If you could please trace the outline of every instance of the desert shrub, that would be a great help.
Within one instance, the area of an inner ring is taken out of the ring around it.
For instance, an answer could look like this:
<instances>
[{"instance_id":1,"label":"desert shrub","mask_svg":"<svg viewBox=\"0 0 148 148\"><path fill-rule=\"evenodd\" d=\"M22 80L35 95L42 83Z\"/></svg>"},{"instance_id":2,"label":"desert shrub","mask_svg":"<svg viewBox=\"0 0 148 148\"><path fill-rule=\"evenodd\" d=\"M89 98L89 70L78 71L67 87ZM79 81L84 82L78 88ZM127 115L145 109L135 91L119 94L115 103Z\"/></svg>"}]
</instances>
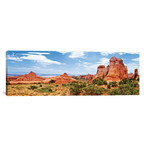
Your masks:
<instances>
[{"instance_id":1,"label":"desert shrub","mask_svg":"<svg viewBox=\"0 0 148 148\"><path fill-rule=\"evenodd\" d=\"M50 83L55 83L55 80L50 80L49 84Z\"/></svg>"},{"instance_id":2,"label":"desert shrub","mask_svg":"<svg viewBox=\"0 0 148 148\"><path fill-rule=\"evenodd\" d=\"M137 80L138 82L140 78L138 76Z\"/></svg>"},{"instance_id":3,"label":"desert shrub","mask_svg":"<svg viewBox=\"0 0 148 148\"><path fill-rule=\"evenodd\" d=\"M134 85L127 84L123 84L118 86L120 87L118 88L119 89L115 88L109 91L108 92L109 95L138 95L139 94L139 90L135 89L134 86Z\"/></svg>"},{"instance_id":4,"label":"desert shrub","mask_svg":"<svg viewBox=\"0 0 148 148\"><path fill-rule=\"evenodd\" d=\"M40 89L39 90L39 91L44 92L52 92L52 89L49 87L45 87Z\"/></svg>"},{"instance_id":5,"label":"desert shrub","mask_svg":"<svg viewBox=\"0 0 148 148\"><path fill-rule=\"evenodd\" d=\"M80 88L86 87L86 83L85 82L80 84L79 85Z\"/></svg>"},{"instance_id":6,"label":"desert shrub","mask_svg":"<svg viewBox=\"0 0 148 148\"><path fill-rule=\"evenodd\" d=\"M83 91L83 95L99 95L103 94L103 93L105 90L106 89L102 87L98 89L91 85L89 85L89 86L84 88Z\"/></svg>"},{"instance_id":7,"label":"desert shrub","mask_svg":"<svg viewBox=\"0 0 148 148\"><path fill-rule=\"evenodd\" d=\"M110 82L107 86L108 90L109 88L110 90L111 86Z\"/></svg>"},{"instance_id":8,"label":"desert shrub","mask_svg":"<svg viewBox=\"0 0 148 148\"><path fill-rule=\"evenodd\" d=\"M38 84L41 84L41 82L38 82Z\"/></svg>"},{"instance_id":9,"label":"desert shrub","mask_svg":"<svg viewBox=\"0 0 148 148\"><path fill-rule=\"evenodd\" d=\"M58 85L55 85L55 87L58 87Z\"/></svg>"},{"instance_id":10,"label":"desert shrub","mask_svg":"<svg viewBox=\"0 0 148 148\"><path fill-rule=\"evenodd\" d=\"M107 81L105 79L103 82L104 85L107 85Z\"/></svg>"},{"instance_id":11,"label":"desert shrub","mask_svg":"<svg viewBox=\"0 0 148 148\"><path fill-rule=\"evenodd\" d=\"M33 89L37 89L37 86L31 85L28 89L35 90Z\"/></svg>"},{"instance_id":12,"label":"desert shrub","mask_svg":"<svg viewBox=\"0 0 148 148\"><path fill-rule=\"evenodd\" d=\"M10 82L8 81L6 81L6 85L10 85Z\"/></svg>"},{"instance_id":13,"label":"desert shrub","mask_svg":"<svg viewBox=\"0 0 148 148\"><path fill-rule=\"evenodd\" d=\"M117 86L117 82L115 81L111 82L110 81L110 85L113 87L116 87Z\"/></svg>"},{"instance_id":14,"label":"desert shrub","mask_svg":"<svg viewBox=\"0 0 148 148\"><path fill-rule=\"evenodd\" d=\"M39 86L42 87L42 85Z\"/></svg>"},{"instance_id":15,"label":"desert shrub","mask_svg":"<svg viewBox=\"0 0 148 148\"><path fill-rule=\"evenodd\" d=\"M101 78L97 79L94 79L92 83L94 84L101 85L107 85L107 81L106 81Z\"/></svg>"},{"instance_id":16,"label":"desert shrub","mask_svg":"<svg viewBox=\"0 0 148 148\"><path fill-rule=\"evenodd\" d=\"M63 84L61 85L65 87L66 85L67 84Z\"/></svg>"},{"instance_id":17,"label":"desert shrub","mask_svg":"<svg viewBox=\"0 0 148 148\"><path fill-rule=\"evenodd\" d=\"M119 86L119 93L122 95L137 95L139 92L140 91L134 88L135 84L132 86L129 84L125 84L127 85L123 85Z\"/></svg>"},{"instance_id":18,"label":"desert shrub","mask_svg":"<svg viewBox=\"0 0 148 148\"><path fill-rule=\"evenodd\" d=\"M109 95L119 95L118 89L116 88L113 89L109 91L108 92Z\"/></svg>"},{"instance_id":19,"label":"desert shrub","mask_svg":"<svg viewBox=\"0 0 148 148\"><path fill-rule=\"evenodd\" d=\"M82 90L82 88L86 87L86 83L84 82L85 83L81 82L83 83L72 83L68 85L72 86L70 88L70 94L73 95L79 95Z\"/></svg>"},{"instance_id":20,"label":"desert shrub","mask_svg":"<svg viewBox=\"0 0 148 148\"><path fill-rule=\"evenodd\" d=\"M79 95L81 91L80 87L78 85L74 85L74 86L70 88L70 94L73 95Z\"/></svg>"},{"instance_id":21,"label":"desert shrub","mask_svg":"<svg viewBox=\"0 0 148 148\"><path fill-rule=\"evenodd\" d=\"M133 82L129 84L133 87L139 87L139 85L137 81L133 81Z\"/></svg>"},{"instance_id":22,"label":"desert shrub","mask_svg":"<svg viewBox=\"0 0 148 148\"><path fill-rule=\"evenodd\" d=\"M122 79L120 82L119 80L119 85L122 85L123 83Z\"/></svg>"},{"instance_id":23,"label":"desert shrub","mask_svg":"<svg viewBox=\"0 0 148 148\"><path fill-rule=\"evenodd\" d=\"M126 78L122 80L123 84L127 84L128 80Z\"/></svg>"}]
</instances>

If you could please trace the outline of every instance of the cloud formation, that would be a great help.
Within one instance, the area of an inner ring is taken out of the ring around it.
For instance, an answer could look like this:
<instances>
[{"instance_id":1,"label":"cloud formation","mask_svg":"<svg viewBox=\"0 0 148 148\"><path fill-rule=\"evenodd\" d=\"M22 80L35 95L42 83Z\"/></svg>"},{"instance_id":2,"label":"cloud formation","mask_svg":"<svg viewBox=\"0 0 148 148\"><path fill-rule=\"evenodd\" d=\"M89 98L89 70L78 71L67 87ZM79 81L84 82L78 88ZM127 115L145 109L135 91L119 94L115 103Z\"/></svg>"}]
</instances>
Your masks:
<instances>
[{"instance_id":1,"label":"cloud formation","mask_svg":"<svg viewBox=\"0 0 148 148\"><path fill-rule=\"evenodd\" d=\"M7 60L20 61L22 61L22 59L18 57L17 57L14 55L7 55Z\"/></svg>"},{"instance_id":2,"label":"cloud formation","mask_svg":"<svg viewBox=\"0 0 148 148\"><path fill-rule=\"evenodd\" d=\"M32 52L29 52L25 54L21 54L24 56L18 57L17 57L13 55L7 55L7 60L19 61L28 60L37 62L41 64L47 64L45 65L55 64L59 65L63 64L57 61L54 61L49 59L45 56L43 55L46 54L51 54L49 53Z\"/></svg>"},{"instance_id":3,"label":"cloud formation","mask_svg":"<svg viewBox=\"0 0 148 148\"><path fill-rule=\"evenodd\" d=\"M69 58L84 58L84 54L85 55L83 51L75 51L71 52L71 54L69 56Z\"/></svg>"}]
</instances>

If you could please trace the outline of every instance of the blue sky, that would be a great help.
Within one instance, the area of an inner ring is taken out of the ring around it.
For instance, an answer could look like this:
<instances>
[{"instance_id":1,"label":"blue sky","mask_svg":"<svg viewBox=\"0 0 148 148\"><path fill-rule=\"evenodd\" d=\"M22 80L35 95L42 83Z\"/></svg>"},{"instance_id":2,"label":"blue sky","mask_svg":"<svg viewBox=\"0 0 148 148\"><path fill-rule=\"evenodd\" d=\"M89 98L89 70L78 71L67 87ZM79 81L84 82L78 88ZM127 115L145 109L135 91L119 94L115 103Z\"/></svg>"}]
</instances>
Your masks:
<instances>
[{"instance_id":1,"label":"blue sky","mask_svg":"<svg viewBox=\"0 0 148 148\"><path fill-rule=\"evenodd\" d=\"M135 67L139 69L139 53L135 53L115 52L93 52L73 51L71 52L65 51L17 51L8 51L7 54L7 74L23 74L28 73L32 71L38 74L61 74L65 72L69 74L77 75L82 74L86 74L90 73L91 74L95 74L99 65L103 65L107 66L109 63L109 59L114 56L118 58L124 59L123 60L124 64L128 67L128 73L133 72L134 72Z\"/></svg>"}]
</instances>

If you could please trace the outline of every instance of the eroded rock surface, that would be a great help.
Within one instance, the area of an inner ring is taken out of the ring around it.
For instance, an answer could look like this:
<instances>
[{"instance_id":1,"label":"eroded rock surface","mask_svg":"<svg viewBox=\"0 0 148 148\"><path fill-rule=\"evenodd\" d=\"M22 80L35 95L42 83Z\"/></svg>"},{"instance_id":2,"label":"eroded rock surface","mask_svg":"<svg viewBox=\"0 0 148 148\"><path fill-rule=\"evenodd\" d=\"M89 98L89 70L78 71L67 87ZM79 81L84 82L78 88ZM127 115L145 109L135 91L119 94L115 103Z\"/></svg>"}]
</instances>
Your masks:
<instances>
[{"instance_id":1,"label":"eroded rock surface","mask_svg":"<svg viewBox=\"0 0 148 148\"><path fill-rule=\"evenodd\" d=\"M19 76L9 77L8 76L7 81L10 81L10 84L28 84L42 82L44 79L45 81L45 78L38 76L33 72L32 71L28 74L23 75Z\"/></svg>"},{"instance_id":2,"label":"eroded rock surface","mask_svg":"<svg viewBox=\"0 0 148 148\"><path fill-rule=\"evenodd\" d=\"M118 81L123 79L128 78L127 66L125 66L122 59L114 57L113 56L110 60L110 64L106 67L103 65L98 66L96 76L95 74L94 79L99 78L103 78L104 80L111 81Z\"/></svg>"},{"instance_id":3,"label":"eroded rock surface","mask_svg":"<svg viewBox=\"0 0 148 148\"><path fill-rule=\"evenodd\" d=\"M64 73L64 74L59 76L48 78L42 82L45 83L50 83L53 79L54 81L54 83L57 84L64 84L68 83L77 82L77 80L71 77L66 73Z\"/></svg>"}]
</instances>

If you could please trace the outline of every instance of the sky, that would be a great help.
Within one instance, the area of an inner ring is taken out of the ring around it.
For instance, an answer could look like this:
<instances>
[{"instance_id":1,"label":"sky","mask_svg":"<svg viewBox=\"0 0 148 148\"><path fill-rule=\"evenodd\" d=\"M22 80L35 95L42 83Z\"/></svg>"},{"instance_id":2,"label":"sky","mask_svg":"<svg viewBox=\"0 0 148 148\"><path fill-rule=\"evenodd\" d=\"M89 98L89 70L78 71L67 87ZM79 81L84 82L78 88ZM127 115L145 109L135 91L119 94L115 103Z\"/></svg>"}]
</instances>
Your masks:
<instances>
[{"instance_id":1,"label":"sky","mask_svg":"<svg viewBox=\"0 0 148 148\"><path fill-rule=\"evenodd\" d=\"M67 51L8 51L7 54L7 74L24 74L28 73L32 71L38 74L61 74L66 73L74 75L87 74L96 74L98 65L105 65L105 66L109 65L109 59L114 56L122 59L124 64L126 65L128 69L128 73L132 72L133 74L136 67L139 71L139 53L134 52L130 53L124 52L94 52L74 51L69 52Z\"/></svg>"}]
</instances>

